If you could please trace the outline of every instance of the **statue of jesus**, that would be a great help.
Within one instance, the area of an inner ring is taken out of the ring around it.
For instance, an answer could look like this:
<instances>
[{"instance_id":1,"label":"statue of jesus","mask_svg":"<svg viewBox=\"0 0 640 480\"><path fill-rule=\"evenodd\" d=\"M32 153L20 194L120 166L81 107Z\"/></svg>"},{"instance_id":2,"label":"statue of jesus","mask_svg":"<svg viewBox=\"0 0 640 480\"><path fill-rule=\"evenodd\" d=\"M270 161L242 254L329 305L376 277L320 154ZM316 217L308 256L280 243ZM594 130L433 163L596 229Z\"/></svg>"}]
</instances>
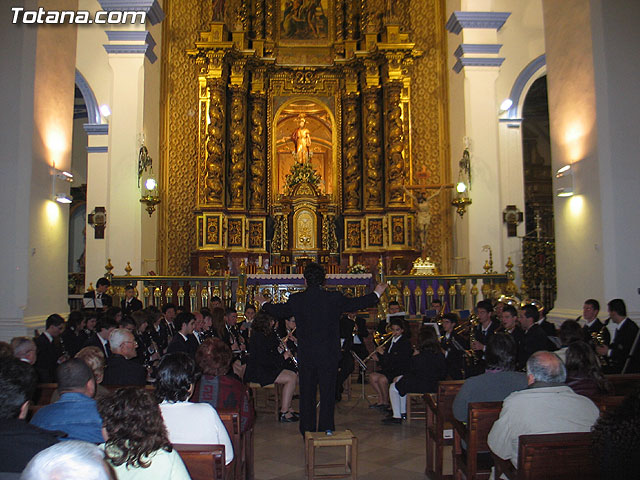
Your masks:
<instances>
[{"instance_id":1,"label":"statue of jesus","mask_svg":"<svg viewBox=\"0 0 640 480\"><path fill-rule=\"evenodd\" d=\"M292 133L291 138L294 144L295 149L294 153L296 161L302 163L310 157L311 138L309 129L306 128L306 119L304 114L299 114L297 118L298 124L298 128Z\"/></svg>"},{"instance_id":2,"label":"statue of jesus","mask_svg":"<svg viewBox=\"0 0 640 480\"><path fill-rule=\"evenodd\" d=\"M426 256L426 252L428 229L431 217L430 206L429 202L441 192L443 186L441 186L435 193L428 197L424 197L420 198L412 193L411 191L404 187L405 192L414 200L416 211L416 229L419 243L423 256Z\"/></svg>"}]
</instances>

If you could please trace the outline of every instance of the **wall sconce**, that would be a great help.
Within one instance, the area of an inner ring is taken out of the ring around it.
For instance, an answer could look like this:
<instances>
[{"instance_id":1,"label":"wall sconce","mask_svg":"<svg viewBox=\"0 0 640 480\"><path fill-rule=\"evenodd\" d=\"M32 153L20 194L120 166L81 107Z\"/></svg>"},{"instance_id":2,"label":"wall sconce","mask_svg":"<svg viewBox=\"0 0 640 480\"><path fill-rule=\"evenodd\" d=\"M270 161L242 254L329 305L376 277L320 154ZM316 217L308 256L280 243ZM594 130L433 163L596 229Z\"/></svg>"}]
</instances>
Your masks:
<instances>
[{"instance_id":1,"label":"wall sconce","mask_svg":"<svg viewBox=\"0 0 640 480\"><path fill-rule=\"evenodd\" d=\"M462 218L466 212L467 205L471 205L472 201L469 197L468 192L470 190L471 186L470 156L468 148L464 148L463 155L459 163L458 181L456 184L456 197L452 200L451 204L456 207L456 211L460 216Z\"/></svg>"},{"instance_id":2,"label":"wall sconce","mask_svg":"<svg viewBox=\"0 0 640 480\"><path fill-rule=\"evenodd\" d=\"M157 180L153 172L152 163L152 159L149 155L143 139L139 152L138 159L138 187L142 179L142 189L140 202L146 204L146 210L151 218L156 206L161 202L159 194Z\"/></svg>"},{"instance_id":3,"label":"wall sconce","mask_svg":"<svg viewBox=\"0 0 640 480\"><path fill-rule=\"evenodd\" d=\"M60 190L66 190L66 183L71 183L73 180L73 175L69 172L60 170L53 168L52 171L52 197L56 202L64 204L68 204L72 203L73 199L69 194ZM61 185L59 185L58 182L65 182Z\"/></svg>"},{"instance_id":4,"label":"wall sconce","mask_svg":"<svg viewBox=\"0 0 640 480\"><path fill-rule=\"evenodd\" d=\"M571 165L566 165L556 171L556 195L559 197L569 197L574 195L573 172Z\"/></svg>"}]
</instances>

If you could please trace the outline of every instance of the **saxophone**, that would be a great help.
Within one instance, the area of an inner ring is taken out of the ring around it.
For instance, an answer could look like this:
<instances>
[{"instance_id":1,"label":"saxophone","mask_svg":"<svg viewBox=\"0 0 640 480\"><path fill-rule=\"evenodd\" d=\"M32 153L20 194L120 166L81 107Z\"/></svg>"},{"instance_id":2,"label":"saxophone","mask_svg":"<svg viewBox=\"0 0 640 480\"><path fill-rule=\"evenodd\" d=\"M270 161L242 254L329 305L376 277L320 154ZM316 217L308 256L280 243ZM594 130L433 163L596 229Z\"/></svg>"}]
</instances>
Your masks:
<instances>
[{"instance_id":1,"label":"saxophone","mask_svg":"<svg viewBox=\"0 0 640 480\"><path fill-rule=\"evenodd\" d=\"M469 335L469 339L470 349L467 353L467 358L473 362L473 365L477 365L479 360L477 352L473 350L472 345L476 340L475 333L475 329L479 323L476 314L471 314L469 318L469 328L470 326Z\"/></svg>"},{"instance_id":2,"label":"saxophone","mask_svg":"<svg viewBox=\"0 0 640 480\"><path fill-rule=\"evenodd\" d=\"M604 333L608 325L604 324L601 329L597 332L592 332L591 335L594 345L595 346L601 346L606 345L604 338ZM609 366L609 358L604 355L597 355L600 362L601 366Z\"/></svg>"}]
</instances>

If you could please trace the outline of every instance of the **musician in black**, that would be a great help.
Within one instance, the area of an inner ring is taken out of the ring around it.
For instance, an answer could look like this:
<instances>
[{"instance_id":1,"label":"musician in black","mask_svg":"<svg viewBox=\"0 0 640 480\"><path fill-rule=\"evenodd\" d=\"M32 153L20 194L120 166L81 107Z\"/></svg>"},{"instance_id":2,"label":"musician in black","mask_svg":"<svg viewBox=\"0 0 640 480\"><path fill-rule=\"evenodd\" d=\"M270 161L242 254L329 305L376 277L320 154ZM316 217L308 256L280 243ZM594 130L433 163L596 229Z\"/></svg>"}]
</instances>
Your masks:
<instances>
[{"instance_id":1,"label":"musician in black","mask_svg":"<svg viewBox=\"0 0 640 480\"><path fill-rule=\"evenodd\" d=\"M467 341L455 332L455 327L458 325L459 319L458 315L454 313L449 313L443 315L442 322L442 334L440 344L445 356L448 377L454 380L459 380L464 378L465 364L465 353L467 349Z\"/></svg>"},{"instance_id":2,"label":"musician in black","mask_svg":"<svg viewBox=\"0 0 640 480\"><path fill-rule=\"evenodd\" d=\"M124 316L130 316L134 312L143 309L143 305L141 301L135 297L135 290L132 284L125 287L125 298L121 302L121 306L122 312Z\"/></svg>"},{"instance_id":3,"label":"musician in black","mask_svg":"<svg viewBox=\"0 0 640 480\"><path fill-rule=\"evenodd\" d=\"M374 372L370 374L369 380L378 397L378 403L371 406L385 412L390 408L389 399L389 385L393 382L395 378L408 372L410 365L410 361L413 351L411 344L409 331L403 318L397 317L392 317L390 324L391 332L392 336L386 345L379 345L371 357L378 362L380 366L380 372Z\"/></svg>"},{"instance_id":4,"label":"musician in black","mask_svg":"<svg viewBox=\"0 0 640 480\"><path fill-rule=\"evenodd\" d=\"M584 322L583 330L584 340L595 349L597 343L607 345L610 343L610 333L605 323L601 322L598 318L600 307L600 305L598 301L594 299L588 299L584 302L583 309L583 313L582 318ZM599 336L601 341L597 342L593 337ZM579 316L577 320L581 319Z\"/></svg>"},{"instance_id":5,"label":"musician in black","mask_svg":"<svg viewBox=\"0 0 640 480\"><path fill-rule=\"evenodd\" d=\"M225 325L225 331L223 339L230 347L233 353L232 367L235 374L241 379L243 378L246 368L247 354L247 348L244 337L241 334L237 321L237 311L233 308L227 308L224 315Z\"/></svg>"},{"instance_id":6,"label":"musician in black","mask_svg":"<svg viewBox=\"0 0 640 480\"><path fill-rule=\"evenodd\" d=\"M340 318L340 343L341 341L340 357L338 365L338 372L336 384L336 403L341 400L344 389L343 384L349 378L355 367L353 357L351 353L353 345L353 337L354 323L345 315Z\"/></svg>"},{"instance_id":7,"label":"musician in black","mask_svg":"<svg viewBox=\"0 0 640 480\"><path fill-rule=\"evenodd\" d=\"M112 306L112 298L106 292L110 285L110 282L107 278L103 277L96 282L96 287L95 289L84 294L83 302L84 308L99 310L105 310Z\"/></svg>"},{"instance_id":8,"label":"musician in black","mask_svg":"<svg viewBox=\"0 0 640 480\"><path fill-rule=\"evenodd\" d=\"M493 307L491 301L487 300L482 300L477 303L476 310L477 316L479 321L479 325L475 327L474 332L475 340L471 342L470 347L475 352L478 357L482 358L489 338L494 334L499 325L495 322L493 322L491 315L493 311Z\"/></svg>"}]
</instances>

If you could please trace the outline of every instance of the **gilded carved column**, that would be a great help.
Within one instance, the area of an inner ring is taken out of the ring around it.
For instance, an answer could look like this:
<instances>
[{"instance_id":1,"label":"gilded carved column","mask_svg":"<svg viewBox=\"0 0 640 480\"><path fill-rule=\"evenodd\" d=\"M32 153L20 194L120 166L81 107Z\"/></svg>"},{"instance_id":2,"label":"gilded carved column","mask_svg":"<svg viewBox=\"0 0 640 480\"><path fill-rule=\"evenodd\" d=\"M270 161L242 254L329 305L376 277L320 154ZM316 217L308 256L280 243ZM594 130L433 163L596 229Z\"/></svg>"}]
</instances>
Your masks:
<instances>
[{"instance_id":1,"label":"gilded carved column","mask_svg":"<svg viewBox=\"0 0 640 480\"><path fill-rule=\"evenodd\" d=\"M207 127L206 148L206 160L204 180L205 188L205 199L207 204L223 207L224 202L224 164L225 148L224 137L225 111L224 107L225 103L225 88L224 81L220 78L208 78L207 83L209 91L209 123Z\"/></svg>"},{"instance_id":2,"label":"gilded carved column","mask_svg":"<svg viewBox=\"0 0 640 480\"><path fill-rule=\"evenodd\" d=\"M253 27L254 29L256 39L263 39L265 34L264 24L265 18L265 8L264 6L265 0L256 0L255 4L254 19L254 23Z\"/></svg>"},{"instance_id":3,"label":"gilded carved column","mask_svg":"<svg viewBox=\"0 0 640 480\"><path fill-rule=\"evenodd\" d=\"M345 0L336 0L335 4L336 24L336 42L341 42L344 38L344 32L345 24L344 26L345 18Z\"/></svg>"},{"instance_id":4,"label":"gilded carved column","mask_svg":"<svg viewBox=\"0 0 640 480\"><path fill-rule=\"evenodd\" d=\"M362 167L360 159L360 131L358 127L358 97L357 93L351 93L343 97L343 166L344 170L343 179L344 184L343 191L345 210L350 211L359 210L361 205L362 187Z\"/></svg>"},{"instance_id":5,"label":"gilded carved column","mask_svg":"<svg viewBox=\"0 0 640 480\"><path fill-rule=\"evenodd\" d=\"M247 206L245 201L246 171L246 124L245 120L246 108L246 96L245 73L244 69L246 65L246 61L237 61L231 66L230 85L231 99L229 109L229 134L228 138L229 148L229 159L228 190L229 196L228 207L234 209L243 209Z\"/></svg>"},{"instance_id":6,"label":"gilded carved column","mask_svg":"<svg viewBox=\"0 0 640 480\"><path fill-rule=\"evenodd\" d=\"M265 123L266 99L264 93L252 93L250 102L249 133L250 137L249 180L249 210L255 210L264 211L266 207L266 159L265 136Z\"/></svg>"},{"instance_id":7,"label":"gilded carved column","mask_svg":"<svg viewBox=\"0 0 640 480\"><path fill-rule=\"evenodd\" d=\"M386 152L387 174L387 196L386 201L387 206L404 206L404 135L401 100L402 83L398 81L393 81L385 85L385 93L386 99L385 103L386 113Z\"/></svg>"},{"instance_id":8,"label":"gilded carved column","mask_svg":"<svg viewBox=\"0 0 640 480\"><path fill-rule=\"evenodd\" d=\"M365 178L364 185L364 197L365 209L381 209L383 206L383 195L384 189L383 185L384 171L383 155L381 138L382 134L382 122L380 104L380 93L379 88L374 87L370 87L363 92L364 126L364 148L363 148L365 164L364 165Z\"/></svg>"}]
</instances>

